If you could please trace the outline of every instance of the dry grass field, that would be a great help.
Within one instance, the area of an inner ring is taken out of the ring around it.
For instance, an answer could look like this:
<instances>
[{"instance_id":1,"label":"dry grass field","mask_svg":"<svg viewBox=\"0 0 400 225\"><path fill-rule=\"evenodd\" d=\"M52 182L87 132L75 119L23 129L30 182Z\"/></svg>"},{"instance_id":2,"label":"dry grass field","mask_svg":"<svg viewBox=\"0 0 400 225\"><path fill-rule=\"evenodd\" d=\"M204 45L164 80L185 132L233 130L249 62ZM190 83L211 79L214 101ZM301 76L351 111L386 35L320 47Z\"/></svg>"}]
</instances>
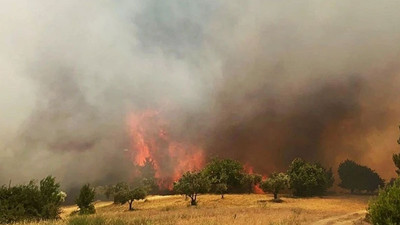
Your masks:
<instances>
[{"instance_id":1,"label":"dry grass field","mask_svg":"<svg viewBox=\"0 0 400 225\"><path fill-rule=\"evenodd\" d=\"M248 225L291 224L367 224L361 220L365 215L365 211L368 201L372 197L366 196L353 196L349 195L339 196L328 196L321 198L290 198L282 197L283 203L278 203L270 202L273 196L265 195L249 194L251 195L226 195L225 199L221 199L219 195L205 195L199 196L199 205L195 207L190 207L184 197L180 196L155 196L149 197L144 201L138 201L134 203L135 211L128 211L128 205L115 205L110 202L96 202L97 214L89 217L71 216L68 215L77 208L73 207L64 207L62 215L63 219L55 222L25 223L26 224L40 224L44 225L53 224L61 225L68 224L100 224L125 225L129 224L136 225L191 225L196 224L205 225L244 224ZM92 223L87 223L87 221L92 221Z\"/></svg>"}]
</instances>

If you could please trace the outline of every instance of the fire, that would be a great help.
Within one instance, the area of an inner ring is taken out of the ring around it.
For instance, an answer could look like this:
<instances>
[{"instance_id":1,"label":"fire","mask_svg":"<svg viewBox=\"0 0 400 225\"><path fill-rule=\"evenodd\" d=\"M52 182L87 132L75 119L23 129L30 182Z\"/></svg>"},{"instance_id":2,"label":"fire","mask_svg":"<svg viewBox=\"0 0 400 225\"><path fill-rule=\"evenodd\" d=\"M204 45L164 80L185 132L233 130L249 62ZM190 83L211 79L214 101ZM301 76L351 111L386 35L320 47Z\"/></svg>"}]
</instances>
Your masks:
<instances>
[{"instance_id":1,"label":"fire","mask_svg":"<svg viewBox=\"0 0 400 225\"><path fill-rule=\"evenodd\" d=\"M159 111L151 110L147 110L139 113L134 113L129 116L129 126L131 137L131 154L133 163L136 165L142 166L146 158L150 158L154 161L154 165L156 170L156 177L160 181L159 185L164 188L171 188L173 181L176 181L184 172L201 169L204 164L204 154L202 148L194 145L177 140L171 137L168 131L169 125L163 118L161 113Z\"/></svg>"},{"instance_id":2,"label":"fire","mask_svg":"<svg viewBox=\"0 0 400 225\"><path fill-rule=\"evenodd\" d=\"M251 164L246 163L245 165L244 163L244 168L245 172L247 172L249 174L254 174L254 170L253 166L249 165ZM255 185L254 188L254 193L257 194L264 194L264 192L260 187L259 185ZM267 176L263 175L263 180L267 178L265 177Z\"/></svg>"}]
</instances>

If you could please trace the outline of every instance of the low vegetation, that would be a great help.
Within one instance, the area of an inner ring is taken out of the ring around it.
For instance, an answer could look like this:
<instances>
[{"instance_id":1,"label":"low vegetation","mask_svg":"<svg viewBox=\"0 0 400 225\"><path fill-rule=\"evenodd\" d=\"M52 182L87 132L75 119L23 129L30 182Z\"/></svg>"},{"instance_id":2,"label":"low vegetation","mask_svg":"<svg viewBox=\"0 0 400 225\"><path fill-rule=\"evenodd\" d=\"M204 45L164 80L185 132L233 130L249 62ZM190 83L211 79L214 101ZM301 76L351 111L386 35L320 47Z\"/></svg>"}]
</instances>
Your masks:
<instances>
[{"instance_id":1,"label":"low vegetation","mask_svg":"<svg viewBox=\"0 0 400 225\"><path fill-rule=\"evenodd\" d=\"M54 177L49 176L40 181L39 186L34 180L25 185L10 186L2 186L0 189L0 223L10 223L20 221L30 221L56 219L59 218L61 203L65 200L66 194L60 191L60 185L56 182Z\"/></svg>"},{"instance_id":2,"label":"low vegetation","mask_svg":"<svg viewBox=\"0 0 400 225\"><path fill-rule=\"evenodd\" d=\"M400 178L394 181L393 185L390 185L380 190L378 197L370 203L369 208L369 216L372 223L380 225L389 224L400 224Z\"/></svg>"}]
</instances>

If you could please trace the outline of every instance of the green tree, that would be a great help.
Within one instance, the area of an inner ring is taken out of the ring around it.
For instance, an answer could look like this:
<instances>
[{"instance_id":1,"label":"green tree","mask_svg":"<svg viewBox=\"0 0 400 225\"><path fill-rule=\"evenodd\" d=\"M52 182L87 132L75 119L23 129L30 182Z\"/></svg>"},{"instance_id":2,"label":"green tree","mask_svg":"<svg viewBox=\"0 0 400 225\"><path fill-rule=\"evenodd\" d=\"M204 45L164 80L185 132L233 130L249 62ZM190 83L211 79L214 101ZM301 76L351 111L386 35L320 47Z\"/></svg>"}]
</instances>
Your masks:
<instances>
[{"instance_id":1,"label":"green tree","mask_svg":"<svg viewBox=\"0 0 400 225\"><path fill-rule=\"evenodd\" d=\"M289 182L289 176L284 173L273 173L270 177L260 184L261 187L264 192L268 192L273 193L274 197L274 201L278 199L278 195L280 191L286 189L284 188L288 188Z\"/></svg>"},{"instance_id":2,"label":"green tree","mask_svg":"<svg viewBox=\"0 0 400 225\"><path fill-rule=\"evenodd\" d=\"M60 184L55 181L55 177L49 176L40 181L39 190L40 188L41 204L42 204L41 211L41 217L44 219L54 219L59 218L59 214L61 213L61 203L64 201L65 197L60 190Z\"/></svg>"},{"instance_id":3,"label":"green tree","mask_svg":"<svg viewBox=\"0 0 400 225\"><path fill-rule=\"evenodd\" d=\"M384 180L373 170L365 166L357 164L357 163L351 160L346 160L340 164L338 168L338 172L341 182L339 186L343 188L348 189L353 193L356 191L365 191L372 192L378 189L379 187L384 185Z\"/></svg>"},{"instance_id":4,"label":"green tree","mask_svg":"<svg viewBox=\"0 0 400 225\"><path fill-rule=\"evenodd\" d=\"M191 200L191 205L197 205L197 198L198 194L205 193L209 191L211 186L210 181L207 176L200 172L186 172L176 183L175 181L173 188L174 192L188 196Z\"/></svg>"},{"instance_id":5,"label":"green tree","mask_svg":"<svg viewBox=\"0 0 400 225\"><path fill-rule=\"evenodd\" d=\"M244 174L244 170L242 165L237 161L230 159L220 159L216 158L209 162L206 166L203 171L205 175L210 181L212 185L213 192L215 192L216 185L222 183L226 184L228 193L237 192L241 190L242 181Z\"/></svg>"},{"instance_id":6,"label":"green tree","mask_svg":"<svg viewBox=\"0 0 400 225\"><path fill-rule=\"evenodd\" d=\"M135 200L138 200L145 199L147 195L146 189L142 187L138 187L134 188L129 186L127 183L121 182L114 186L114 195L113 193L114 199L114 203L124 204L127 203L129 204L129 210L133 210L133 209L132 205Z\"/></svg>"},{"instance_id":7,"label":"green tree","mask_svg":"<svg viewBox=\"0 0 400 225\"><path fill-rule=\"evenodd\" d=\"M95 189L91 187L90 188L90 184L85 184L81 189L78 197L75 201L78 206L80 210L79 213L82 214L94 214L95 212L95 208L93 204L95 196Z\"/></svg>"},{"instance_id":8,"label":"green tree","mask_svg":"<svg viewBox=\"0 0 400 225\"><path fill-rule=\"evenodd\" d=\"M379 191L379 194L377 198L369 203L368 211L370 219L373 224L381 225L390 224L400 224L400 178L394 181L393 185L390 185Z\"/></svg>"},{"instance_id":9,"label":"green tree","mask_svg":"<svg viewBox=\"0 0 400 225\"><path fill-rule=\"evenodd\" d=\"M301 159L298 158L293 160L290 166L288 171L289 181L289 185L292 190L295 196L310 196L321 195L325 194L326 190L333 185L333 177L332 170L327 170L319 164L315 163L308 163Z\"/></svg>"}]
</instances>

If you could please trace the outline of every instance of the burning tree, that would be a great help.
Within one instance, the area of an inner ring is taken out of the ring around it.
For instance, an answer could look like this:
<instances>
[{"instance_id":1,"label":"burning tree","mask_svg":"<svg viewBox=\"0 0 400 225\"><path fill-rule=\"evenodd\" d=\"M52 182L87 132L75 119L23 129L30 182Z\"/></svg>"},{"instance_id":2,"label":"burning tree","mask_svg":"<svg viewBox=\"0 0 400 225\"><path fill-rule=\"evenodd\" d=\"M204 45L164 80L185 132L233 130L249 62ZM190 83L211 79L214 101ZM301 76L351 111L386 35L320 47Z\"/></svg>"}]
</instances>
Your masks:
<instances>
[{"instance_id":1,"label":"burning tree","mask_svg":"<svg viewBox=\"0 0 400 225\"><path fill-rule=\"evenodd\" d=\"M157 182L155 165L153 160L150 157L146 158L143 164L143 166L139 166L140 178L140 182L145 188L148 193L155 194L159 191L159 186Z\"/></svg>"},{"instance_id":2,"label":"burning tree","mask_svg":"<svg viewBox=\"0 0 400 225\"><path fill-rule=\"evenodd\" d=\"M174 183L173 189L176 193L181 194L183 194L191 198L191 205L197 205L197 198L198 194L205 193L209 191L210 187L210 181L203 173L199 172L187 172L182 175L182 176L178 181Z\"/></svg>"}]
</instances>

